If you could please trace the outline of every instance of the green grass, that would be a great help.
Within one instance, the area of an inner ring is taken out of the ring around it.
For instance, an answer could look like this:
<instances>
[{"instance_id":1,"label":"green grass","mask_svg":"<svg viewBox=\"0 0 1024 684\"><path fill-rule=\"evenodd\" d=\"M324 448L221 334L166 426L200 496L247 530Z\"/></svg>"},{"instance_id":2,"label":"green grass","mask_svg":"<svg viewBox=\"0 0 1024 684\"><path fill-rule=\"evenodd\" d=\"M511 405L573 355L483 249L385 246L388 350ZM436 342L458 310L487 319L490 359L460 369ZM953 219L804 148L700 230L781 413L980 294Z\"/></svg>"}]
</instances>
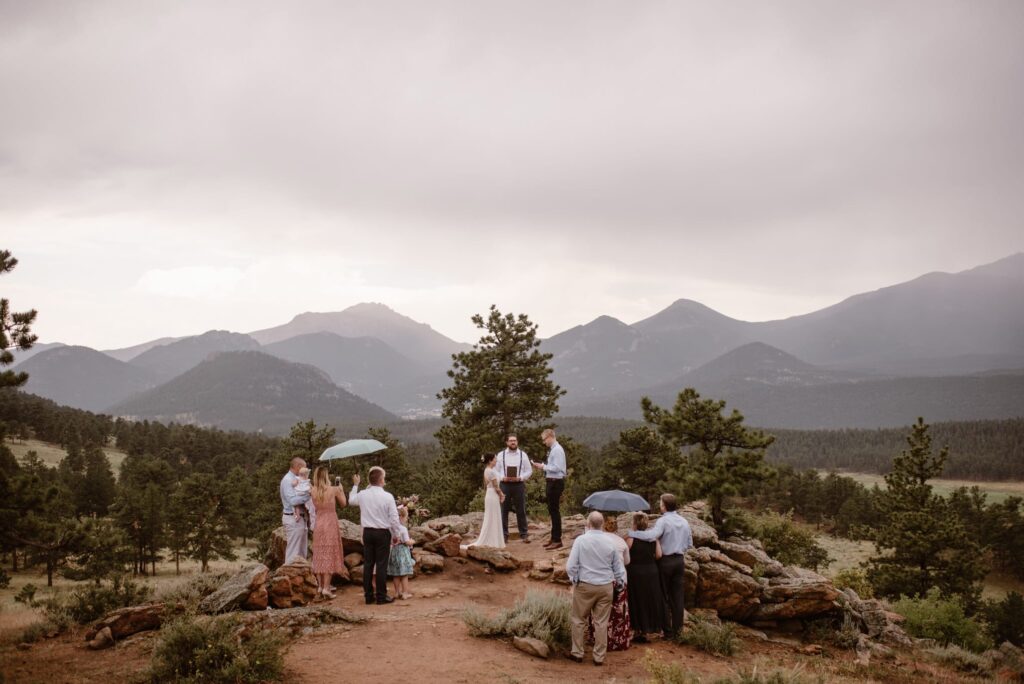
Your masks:
<instances>
[{"instance_id":1,"label":"green grass","mask_svg":"<svg viewBox=\"0 0 1024 684\"><path fill-rule=\"evenodd\" d=\"M64 449L58 445L32 439L23 441L19 440L4 440L6 444L20 462L24 459L29 451L35 451L43 462L49 466L56 466L66 455ZM125 452L112 447L106 447L102 450L107 456L115 474L119 471L120 465L126 456Z\"/></svg>"},{"instance_id":2,"label":"green grass","mask_svg":"<svg viewBox=\"0 0 1024 684\"><path fill-rule=\"evenodd\" d=\"M1017 496L1024 497L1024 482L993 482L947 479L935 479L930 482L936 494L946 496L959 487L970 487L977 486L988 495L989 503L1001 502L1011 496ZM876 484L883 488L885 487L884 476L876 474L849 472L839 472L838 474L851 478L868 487Z\"/></svg>"}]
</instances>

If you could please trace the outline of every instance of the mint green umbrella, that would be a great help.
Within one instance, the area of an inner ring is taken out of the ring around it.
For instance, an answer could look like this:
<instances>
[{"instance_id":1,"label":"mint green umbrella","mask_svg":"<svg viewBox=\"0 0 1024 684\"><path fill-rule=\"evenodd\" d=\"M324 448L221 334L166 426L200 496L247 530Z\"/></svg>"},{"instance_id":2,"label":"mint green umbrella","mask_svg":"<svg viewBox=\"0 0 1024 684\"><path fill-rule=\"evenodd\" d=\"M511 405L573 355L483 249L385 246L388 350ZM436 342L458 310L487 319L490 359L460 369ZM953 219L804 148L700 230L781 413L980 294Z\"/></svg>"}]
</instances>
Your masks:
<instances>
[{"instance_id":1,"label":"mint green umbrella","mask_svg":"<svg viewBox=\"0 0 1024 684\"><path fill-rule=\"evenodd\" d=\"M387 449L386 445L377 440L371 439L352 439L333 446L325 450L320 456L319 461L326 461L349 458L381 451Z\"/></svg>"}]
</instances>

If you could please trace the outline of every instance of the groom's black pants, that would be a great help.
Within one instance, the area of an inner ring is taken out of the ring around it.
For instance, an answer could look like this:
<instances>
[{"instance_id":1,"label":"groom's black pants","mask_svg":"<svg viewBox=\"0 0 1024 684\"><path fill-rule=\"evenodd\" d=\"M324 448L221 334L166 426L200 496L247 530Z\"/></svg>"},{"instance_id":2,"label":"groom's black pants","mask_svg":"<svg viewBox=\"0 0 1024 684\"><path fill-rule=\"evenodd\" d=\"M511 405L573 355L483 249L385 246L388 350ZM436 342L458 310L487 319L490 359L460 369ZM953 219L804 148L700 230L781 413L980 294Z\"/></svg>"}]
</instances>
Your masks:
<instances>
[{"instance_id":1,"label":"groom's black pants","mask_svg":"<svg viewBox=\"0 0 1024 684\"><path fill-rule=\"evenodd\" d=\"M391 535L390 530L378 528L363 528L362 536L364 548L363 583L364 593L367 600L374 599L373 575L376 574L376 600L384 600L387 596L387 567L390 553Z\"/></svg>"},{"instance_id":2,"label":"groom's black pants","mask_svg":"<svg viewBox=\"0 0 1024 684\"><path fill-rule=\"evenodd\" d=\"M551 542L561 542L562 535L562 531L560 509L560 500L564 491L565 483L564 478L547 478L546 483L546 499L548 511L551 518Z\"/></svg>"},{"instance_id":3,"label":"groom's black pants","mask_svg":"<svg viewBox=\"0 0 1024 684\"><path fill-rule=\"evenodd\" d=\"M658 562L658 566L665 600L666 615L668 627L665 631L667 636L675 636L682 630L685 606L684 588L685 584L685 563L683 554L664 555Z\"/></svg>"},{"instance_id":4,"label":"groom's black pants","mask_svg":"<svg viewBox=\"0 0 1024 684\"><path fill-rule=\"evenodd\" d=\"M502 482L499 487L505 495L505 499L501 505L502 528L505 541L507 542L509 537L508 526L508 514L513 505L515 506L516 520L521 539L528 539L526 508L525 483L521 482Z\"/></svg>"}]
</instances>

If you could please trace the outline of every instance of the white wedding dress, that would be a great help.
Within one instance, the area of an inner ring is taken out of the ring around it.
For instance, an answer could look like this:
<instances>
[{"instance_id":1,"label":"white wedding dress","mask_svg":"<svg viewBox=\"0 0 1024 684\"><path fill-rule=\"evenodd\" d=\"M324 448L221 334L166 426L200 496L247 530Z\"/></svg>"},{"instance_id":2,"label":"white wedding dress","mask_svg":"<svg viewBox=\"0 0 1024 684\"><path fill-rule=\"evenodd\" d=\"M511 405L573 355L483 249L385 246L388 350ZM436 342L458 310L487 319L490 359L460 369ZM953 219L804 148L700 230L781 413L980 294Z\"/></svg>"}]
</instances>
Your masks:
<instances>
[{"instance_id":1,"label":"white wedding dress","mask_svg":"<svg viewBox=\"0 0 1024 684\"><path fill-rule=\"evenodd\" d=\"M484 473L486 485L484 517L479 537L470 545L504 548L505 544L501 521L501 506L497 489L500 479L500 475L496 469L488 468Z\"/></svg>"}]
</instances>

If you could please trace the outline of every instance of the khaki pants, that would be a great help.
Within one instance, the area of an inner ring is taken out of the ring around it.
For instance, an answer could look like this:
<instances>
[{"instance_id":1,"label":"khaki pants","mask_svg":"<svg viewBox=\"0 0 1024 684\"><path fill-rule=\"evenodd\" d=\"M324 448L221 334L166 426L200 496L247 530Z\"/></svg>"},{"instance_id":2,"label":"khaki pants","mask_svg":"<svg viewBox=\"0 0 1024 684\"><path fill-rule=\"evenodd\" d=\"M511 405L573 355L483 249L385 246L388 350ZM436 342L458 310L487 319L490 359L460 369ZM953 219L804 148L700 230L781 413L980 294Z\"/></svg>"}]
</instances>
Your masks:
<instances>
[{"instance_id":1,"label":"khaki pants","mask_svg":"<svg viewBox=\"0 0 1024 684\"><path fill-rule=\"evenodd\" d=\"M572 655L580 657L584 656L584 642L587 616L593 614L595 641L593 651L593 660L599 663L604 661L607 648L608 625L613 599L613 584L595 585L581 582L574 587L571 614Z\"/></svg>"}]
</instances>

